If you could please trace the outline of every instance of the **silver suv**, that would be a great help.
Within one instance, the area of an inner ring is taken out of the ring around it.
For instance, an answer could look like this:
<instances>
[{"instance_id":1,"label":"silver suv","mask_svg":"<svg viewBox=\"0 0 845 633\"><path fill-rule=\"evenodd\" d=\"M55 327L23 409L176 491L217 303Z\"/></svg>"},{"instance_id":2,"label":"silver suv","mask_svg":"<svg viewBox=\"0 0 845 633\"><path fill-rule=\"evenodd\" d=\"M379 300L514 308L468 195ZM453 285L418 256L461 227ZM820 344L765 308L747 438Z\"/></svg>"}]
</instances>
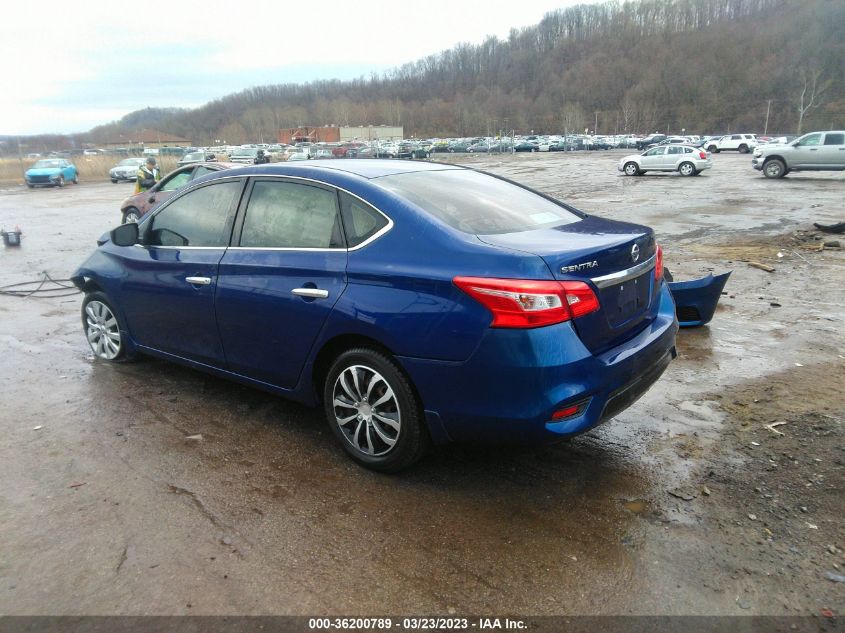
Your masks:
<instances>
[{"instance_id":1,"label":"silver suv","mask_svg":"<svg viewBox=\"0 0 845 633\"><path fill-rule=\"evenodd\" d=\"M754 169L761 170L767 178L781 178L791 171L845 171L845 131L811 132L787 144L776 144L759 146L755 149L752 164Z\"/></svg>"}]
</instances>

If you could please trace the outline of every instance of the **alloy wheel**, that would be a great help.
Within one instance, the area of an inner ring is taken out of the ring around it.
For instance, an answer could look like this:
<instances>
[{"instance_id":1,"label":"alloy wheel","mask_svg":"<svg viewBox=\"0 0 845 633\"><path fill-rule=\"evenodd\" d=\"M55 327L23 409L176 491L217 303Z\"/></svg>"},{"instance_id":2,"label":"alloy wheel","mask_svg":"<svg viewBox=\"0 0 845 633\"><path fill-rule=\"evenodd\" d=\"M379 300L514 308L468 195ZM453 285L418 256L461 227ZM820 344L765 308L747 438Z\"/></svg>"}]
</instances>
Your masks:
<instances>
[{"instance_id":1,"label":"alloy wheel","mask_svg":"<svg viewBox=\"0 0 845 633\"><path fill-rule=\"evenodd\" d=\"M90 345L96 356L106 360L114 360L120 354L122 341L117 320L109 307L101 301L92 300L85 306L86 326L86 334Z\"/></svg>"},{"instance_id":2,"label":"alloy wheel","mask_svg":"<svg viewBox=\"0 0 845 633\"><path fill-rule=\"evenodd\" d=\"M332 407L336 423L347 441L358 451L369 456L378 456L385 455L395 446L401 431L401 414L398 401L393 389L385 378L380 373L369 367L362 365L353 365L344 369L338 376L333 388Z\"/></svg>"}]
</instances>

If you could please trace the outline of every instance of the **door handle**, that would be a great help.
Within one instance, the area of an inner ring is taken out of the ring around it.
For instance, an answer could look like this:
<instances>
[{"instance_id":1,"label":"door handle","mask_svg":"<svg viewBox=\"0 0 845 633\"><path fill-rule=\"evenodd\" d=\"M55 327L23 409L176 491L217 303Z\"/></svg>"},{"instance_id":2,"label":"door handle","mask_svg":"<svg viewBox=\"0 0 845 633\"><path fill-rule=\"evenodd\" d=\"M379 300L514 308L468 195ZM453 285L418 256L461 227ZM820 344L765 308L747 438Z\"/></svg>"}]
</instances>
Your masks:
<instances>
[{"instance_id":1,"label":"door handle","mask_svg":"<svg viewBox=\"0 0 845 633\"><path fill-rule=\"evenodd\" d=\"M186 277L186 282L196 285L211 285L211 278L207 277Z\"/></svg>"},{"instance_id":2,"label":"door handle","mask_svg":"<svg viewBox=\"0 0 845 633\"><path fill-rule=\"evenodd\" d=\"M312 298L318 298L323 299L328 298L329 292L326 290L315 288L296 288L292 290L293 294L298 296Z\"/></svg>"},{"instance_id":3,"label":"door handle","mask_svg":"<svg viewBox=\"0 0 845 633\"><path fill-rule=\"evenodd\" d=\"M817 148L810 148L810 151L817 151Z\"/></svg>"}]
</instances>

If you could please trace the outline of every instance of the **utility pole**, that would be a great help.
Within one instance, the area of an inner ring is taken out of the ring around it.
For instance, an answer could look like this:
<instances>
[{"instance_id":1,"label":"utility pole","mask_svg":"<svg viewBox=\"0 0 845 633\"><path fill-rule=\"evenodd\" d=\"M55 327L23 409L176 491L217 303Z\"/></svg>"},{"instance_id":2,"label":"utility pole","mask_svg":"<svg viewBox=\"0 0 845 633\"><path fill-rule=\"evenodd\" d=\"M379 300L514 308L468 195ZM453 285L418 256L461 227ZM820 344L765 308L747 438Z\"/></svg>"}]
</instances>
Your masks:
<instances>
[{"instance_id":1,"label":"utility pole","mask_svg":"<svg viewBox=\"0 0 845 633\"><path fill-rule=\"evenodd\" d=\"M597 134L598 127L597 122L598 124L598 111L595 111L595 122L593 130L593 135Z\"/></svg>"},{"instance_id":2,"label":"utility pole","mask_svg":"<svg viewBox=\"0 0 845 633\"><path fill-rule=\"evenodd\" d=\"M764 136L767 135L768 121L769 123L770 108L772 101L770 98L767 102L767 109L765 122L764 131Z\"/></svg>"},{"instance_id":3,"label":"utility pole","mask_svg":"<svg viewBox=\"0 0 845 633\"><path fill-rule=\"evenodd\" d=\"M18 135L17 140L17 145L18 155L21 172L22 177L25 179L25 173L26 171L24 167L23 158L22 154L21 147L20 137Z\"/></svg>"}]
</instances>

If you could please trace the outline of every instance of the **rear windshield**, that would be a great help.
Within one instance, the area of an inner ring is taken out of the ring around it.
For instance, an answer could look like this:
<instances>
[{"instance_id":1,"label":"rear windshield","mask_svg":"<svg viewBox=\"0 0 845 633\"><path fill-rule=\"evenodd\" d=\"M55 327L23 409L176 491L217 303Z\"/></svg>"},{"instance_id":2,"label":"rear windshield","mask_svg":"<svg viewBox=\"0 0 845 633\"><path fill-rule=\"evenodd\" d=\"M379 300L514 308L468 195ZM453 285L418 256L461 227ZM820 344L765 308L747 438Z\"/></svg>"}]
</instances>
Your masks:
<instances>
[{"instance_id":1,"label":"rear windshield","mask_svg":"<svg viewBox=\"0 0 845 633\"><path fill-rule=\"evenodd\" d=\"M558 203L509 182L471 170L445 170L407 173L387 176L373 180L380 186L406 199L455 229L472 234L486 235L519 232L568 224L579 221L581 217Z\"/></svg>"}]
</instances>

